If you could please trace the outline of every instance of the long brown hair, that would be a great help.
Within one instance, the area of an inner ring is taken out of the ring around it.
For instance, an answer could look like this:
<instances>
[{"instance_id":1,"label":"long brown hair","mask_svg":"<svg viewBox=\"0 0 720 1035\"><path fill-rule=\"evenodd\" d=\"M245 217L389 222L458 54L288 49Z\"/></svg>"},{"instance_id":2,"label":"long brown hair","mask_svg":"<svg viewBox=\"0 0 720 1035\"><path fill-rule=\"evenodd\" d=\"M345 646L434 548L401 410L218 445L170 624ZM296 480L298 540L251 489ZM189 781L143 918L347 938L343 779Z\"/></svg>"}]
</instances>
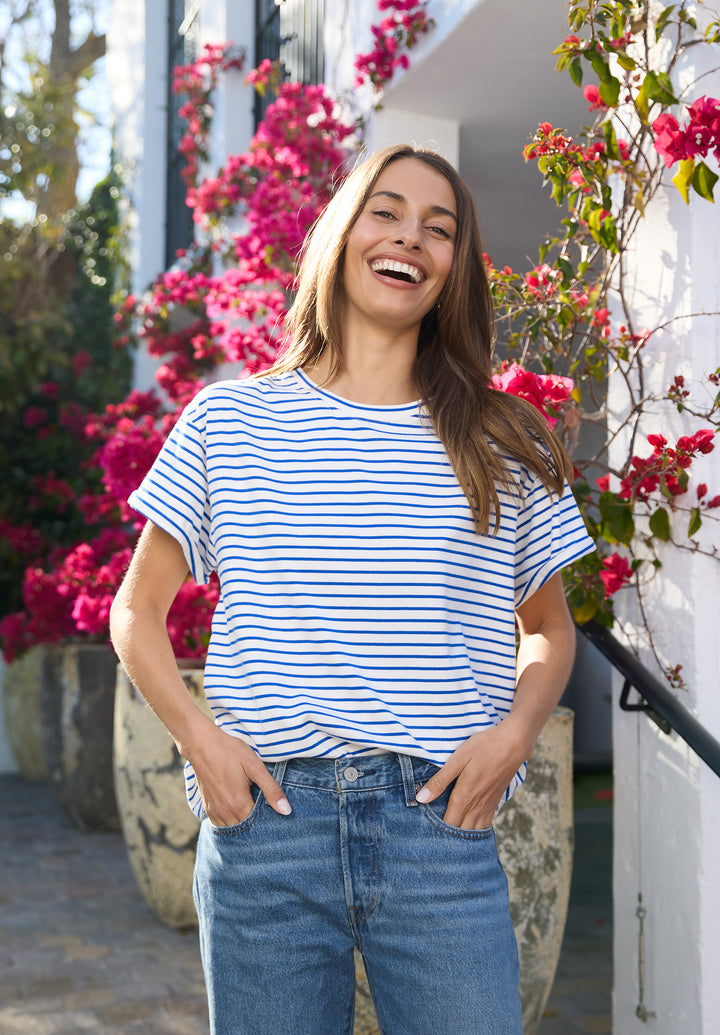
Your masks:
<instances>
[{"instance_id":1,"label":"long brown hair","mask_svg":"<svg viewBox=\"0 0 720 1035\"><path fill-rule=\"evenodd\" d=\"M314 363L326 347L331 353L331 381L342 370L341 311L343 296L343 264L346 241L380 174L389 164L402 158L413 158L434 168L450 183L456 199L458 222L452 268L437 304L421 321L413 379L470 505L477 533L488 533L491 513L496 533L500 523L499 484L511 492L518 491L504 456L511 456L537 475L549 491L560 495L571 468L569 458L542 415L527 402L492 387L493 308L475 208L469 189L450 164L437 153L407 145L394 145L371 156L350 173L317 222L303 249L295 299L285 320L289 346L267 374L284 372Z\"/></svg>"}]
</instances>

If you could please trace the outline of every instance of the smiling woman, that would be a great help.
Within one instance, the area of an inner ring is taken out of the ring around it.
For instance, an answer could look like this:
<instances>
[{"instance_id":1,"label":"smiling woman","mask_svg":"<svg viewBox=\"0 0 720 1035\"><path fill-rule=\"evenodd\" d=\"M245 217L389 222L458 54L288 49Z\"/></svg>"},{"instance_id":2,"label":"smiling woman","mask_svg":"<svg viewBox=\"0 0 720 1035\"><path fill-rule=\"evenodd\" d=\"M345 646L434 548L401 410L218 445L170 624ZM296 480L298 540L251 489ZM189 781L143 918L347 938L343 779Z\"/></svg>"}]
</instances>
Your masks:
<instances>
[{"instance_id":1,"label":"smiling woman","mask_svg":"<svg viewBox=\"0 0 720 1035\"><path fill-rule=\"evenodd\" d=\"M113 641L131 677L168 728L186 760L189 805L202 820L194 886L214 1035L292 1030L302 1035L351 1030L354 984L353 948L361 950L382 1030L430 1035L521 1035L517 952L491 820L524 779L525 761L563 689L572 661L574 634L560 582L559 569L593 548L565 480L569 460L532 407L491 387L492 310L472 197L455 171L439 155L403 145L380 152L351 173L316 225L303 253L296 300L288 316L288 351L266 376L208 386L190 403L131 504L150 519L112 612ZM199 712L176 672L164 618L189 569L198 582L217 570L221 589L204 674L215 723Z\"/></svg>"}]
</instances>

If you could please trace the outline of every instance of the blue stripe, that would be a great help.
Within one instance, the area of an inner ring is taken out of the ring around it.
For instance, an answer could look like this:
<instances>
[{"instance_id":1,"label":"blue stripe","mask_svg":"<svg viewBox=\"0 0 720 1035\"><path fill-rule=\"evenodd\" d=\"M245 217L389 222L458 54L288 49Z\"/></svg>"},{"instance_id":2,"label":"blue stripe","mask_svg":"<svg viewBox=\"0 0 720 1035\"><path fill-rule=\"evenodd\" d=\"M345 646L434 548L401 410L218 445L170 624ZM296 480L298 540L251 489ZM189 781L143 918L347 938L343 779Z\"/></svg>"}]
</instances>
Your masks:
<instances>
[{"instance_id":1,"label":"blue stripe","mask_svg":"<svg viewBox=\"0 0 720 1035\"><path fill-rule=\"evenodd\" d=\"M206 672L206 691L221 727L252 742L267 762L298 755L327 758L356 753L367 745L412 753L441 765L472 730L491 726L508 713L513 698L515 669L514 602L521 603L560 567L593 548L569 491L558 501L517 460L508 462L518 493L500 488L502 526L498 536L476 536L468 506L440 442L416 405L382 408L348 402L315 387L299 372L271 378L221 383L203 390L186 410L132 504L178 539L197 579L218 568L222 590ZM196 812L200 809L199 792L189 769L188 792ZM510 789L523 781L521 770Z\"/></svg>"}]
</instances>

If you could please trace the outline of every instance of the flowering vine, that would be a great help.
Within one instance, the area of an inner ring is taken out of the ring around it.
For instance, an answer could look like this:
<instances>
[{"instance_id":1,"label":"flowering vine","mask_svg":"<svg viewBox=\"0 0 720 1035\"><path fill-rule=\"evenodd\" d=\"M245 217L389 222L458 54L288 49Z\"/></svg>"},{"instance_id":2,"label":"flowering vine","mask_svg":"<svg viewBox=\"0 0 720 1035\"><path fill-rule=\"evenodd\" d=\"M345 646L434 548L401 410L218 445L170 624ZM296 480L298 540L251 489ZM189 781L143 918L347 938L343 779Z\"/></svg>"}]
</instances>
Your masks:
<instances>
[{"instance_id":1,"label":"flowering vine","mask_svg":"<svg viewBox=\"0 0 720 1035\"><path fill-rule=\"evenodd\" d=\"M576 496L599 550L571 567L565 587L576 620L613 623L613 596L629 586L641 596L667 545L716 554L696 539L702 524L720 512L720 496L701 469L720 423L720 370L707 374L710 403L694 401L698 389L678 373L660 399L642 389L646 345L662 328L637 326L623 293L621 259L668 169L678 162L687 201L690 188L711 199L714 174L705 160L718 157L718 101L703 96L687 107L684 125L667 109L679 107L673 76L678 54L698 36L684 3L664 9L650 34L669 39L664 68L650 63L646 4L569 2L571 32L556 50L558 64L583 91L595 121L577 140L549 122L541 123L524 152L526 161L535 161L557 204L566 210L563 235L545 240L531 269L497 268L485 257L498 317L499 344L505 358L492 377L493 387L522 396L542 411L574 455ZM181 110L189 125L183 142L189 202L197 229L197 242L158 278L143 300L128 296L115 315L119 340L124 346L139 336L158 360L158 392L134 393L83 424L85 439L94 444L100 490L85 493L78 502L89 523L111 525L115 535L86 542L56 557L52 572L36 566L27 572L24 602L47 601L43 631L15 620L17 636L106 635L107 609L140 524L125 500L142 479L183 406L222 363L237 364L243 376L265 369L275 357L302 239L330 197L356 147L356 127L343 120L325 88L282 82L277 64L264 62L247 76L250 85L275 97L245 154L233 155L211 176L205 175L214 93L221 75L238 70L241 59L229 44L208 48L197 62L178 71L175 87L189 97ZM433 25L423 2L378 0L383 19L373 30L375 50L356 59L357 83L370 82L379 94L398 68L407 67L407 52ZM185 585L169 622L177 653L203 653L217 590ZM612 468L608 465L605 390L609 373L626 385L630 403L624 427L629 445L626 459ZM640 420L665 403L684 415L694 426L671 442L657 430L646 434ZM581 427L594 424L602 431L603 446L591 455L581 453ZM673 686L682 684L677 666L664 663ZM40 413L28 416L43 429ZM62 501L62 485L52 489ZM611 288L619 304L609 303Z\"/></svg>"},{"instance_id":2,"label":"flowering vine","mask_svg":"<svg viewBox=\"0 0 720 1035\"><path fill-rule=\"evenodd\" d=\"M397 69L409 68L409 58L407 52L415 46L421 37L435 28L435 22L427 14L427 0L377 0L378 13L388 12L378 24L370 27L375 45L370 52L357 55L354 66L356 71L354 85L358 87L369 81L379 96L392 79Z\"/></svg>"},{"instance_id":3,"label":"flowering vine","mask_svg":"<svg viewBox=\"0 0 720 1035\"><path fill-rule=\"evenodd\" d=\"M685 3L667 7L649 24L647 4L630 2L594 4L573 0L568 4L571 33L556 50L558 65L582 89L595 122L575 139L550 123L541 123L525 152L526 161L535 161L556 202L566 210L563 233L542 243L538 265L525 273L488 266L504 347L524 365L539 363L546 372L572 375L575 407L566 404L555 427L573 453L576 470L575 492L599 551L575 564L566 576L567 595L576 620L613 623L613 595L628 586L635 591L645 624L645 637L673 686L683 685L677 668L655 646L643 603L645 591L662 561L667 546L718 556L717 547L702 545L698 535L704 521L717 515L720 497L703 476L702 461L712 451L719 425L718 370L707 373L704 385L692 385L679 373L663 395L653 395L645 389L646 344L665 327L638 327L626 294L624 256L669 167L680 164L673 181L688 202L690 188L709 201L717 178L703 158L718 159L719 101L702 96L687 107L684 125L669 109L679 106L675 74L680 54L702 39ZM673 442L647 424L651 414L658 414L663 403L670 403L696 425ZM609 374L624 384L630 404L621 427L608 433L605 388ZM580 427L596 423L604 444L590 455L579 451ZM621 433L629 444L625 461L609 469L607 456L609 437ZM713 21L705 32L706 41L717 42L720 25ZM696 393L706 401L692 402Z\"/></svg>"}]
</instances>

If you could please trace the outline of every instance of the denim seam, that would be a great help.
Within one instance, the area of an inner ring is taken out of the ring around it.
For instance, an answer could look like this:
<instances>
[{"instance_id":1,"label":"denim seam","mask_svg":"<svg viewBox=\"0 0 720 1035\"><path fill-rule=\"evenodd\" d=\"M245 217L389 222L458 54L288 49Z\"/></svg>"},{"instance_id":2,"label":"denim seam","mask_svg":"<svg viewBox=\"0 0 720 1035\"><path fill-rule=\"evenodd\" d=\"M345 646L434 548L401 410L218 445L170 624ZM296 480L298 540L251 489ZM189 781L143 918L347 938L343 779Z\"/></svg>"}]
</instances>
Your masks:
<instances>
[{"instance_id":1,"label":"denim seam","mask_svg":"<svg viewBox=\"0 0 720 1035\"><path fill-rule=\"evenodd\" d=\"M450 825L439 819L429 806L420 803L420 809L421 813L436 829L453 837L464 840L474 840L478 841L491 839L494 832L492 827L482 829L478 830L457 828Z\"/></svg>"}]
</instances>

